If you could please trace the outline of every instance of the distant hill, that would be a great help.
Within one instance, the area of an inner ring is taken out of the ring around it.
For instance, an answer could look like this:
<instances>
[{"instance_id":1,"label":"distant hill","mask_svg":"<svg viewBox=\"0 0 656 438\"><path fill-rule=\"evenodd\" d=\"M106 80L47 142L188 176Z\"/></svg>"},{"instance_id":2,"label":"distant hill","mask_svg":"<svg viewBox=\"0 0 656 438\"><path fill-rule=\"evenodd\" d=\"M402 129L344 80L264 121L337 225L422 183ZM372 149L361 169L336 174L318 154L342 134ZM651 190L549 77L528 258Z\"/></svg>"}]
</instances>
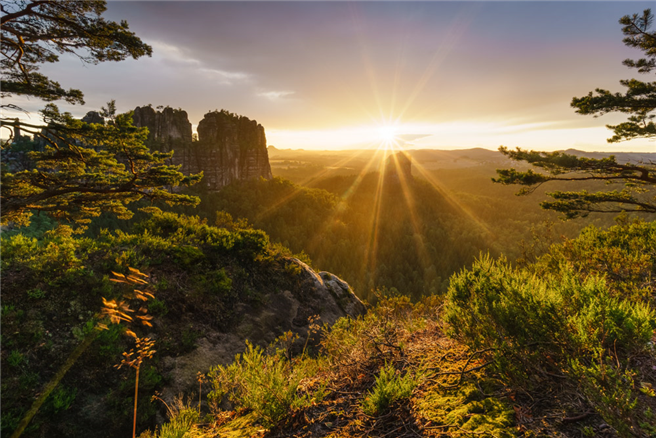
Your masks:
<instances>
[{"instance_id":1,"label":"distant hill","mask_svg":"<svg viewBox=\"0 0 656 438\"><path fill-rule=\"evenodd\" d=\"M333 150L298 150L269 148L269 157L273 174L303 185L313 180L334 176L344 176L379 170L382 160L391 153L376 149L331 151ZM525 168L527 164L514 162L497 151L480 148L453 150L422 149L405 151L412 158L415 175L421 175L421 170L430 171L441 169L457 169L487 166L494 168L508 167ZM615 155L620 162L656 161L656 153L622 152L607 153L597 152L587 152L571 149L563 151L573 155L600 158Z\"/></svg>"},{"instance_id":2,"label":"distant hill","mask_svg":"<svg viewBox=\"0 0 656 438\"><path fill-rule=\"evenodd\" d=\"M564 152L568 154L598 159L607 157L611 155L615 156L619 162L624 163L631 162L635 163L640 162L656 162L656 152L612 152L608 153L602 152L586 152L573 149L568 149L562 152Z\"/></svg>"}]
</instances>

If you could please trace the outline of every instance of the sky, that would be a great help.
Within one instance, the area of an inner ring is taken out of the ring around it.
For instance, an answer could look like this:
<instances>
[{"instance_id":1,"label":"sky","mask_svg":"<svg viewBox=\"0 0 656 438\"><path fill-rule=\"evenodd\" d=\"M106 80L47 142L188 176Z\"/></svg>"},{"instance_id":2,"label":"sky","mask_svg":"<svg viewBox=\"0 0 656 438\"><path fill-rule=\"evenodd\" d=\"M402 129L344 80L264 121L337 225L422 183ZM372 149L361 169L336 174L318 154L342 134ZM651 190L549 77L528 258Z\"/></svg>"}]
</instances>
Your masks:
<instances>
[{"instance_id":1,"label":"sky","mask_svg":"<svg viewBox=\"0 0 656 438\"><path fill-rule=\"evenodd\" d=\"M131 30L154 48L152 58L86 65L73 56L61 57L61 62L41 68L43 72L63 86L81 89L85 94L86 106L59 105L79 117L115 98L121 112L148 104L186 109L194 129L206 112L223 108L253 119L265 127L268 144L279 148L328 149L369 148L391 139L406 148L459 149L478 147L497 149L500 145L540 150L637 151L656 152L655 141L640 140L608 145L609 130L604 125L624 121L623 115L608 115L598 118L576 114L569 102L597 88L622 91L618 80L641 76L621 64L623 59L640 57L641 52L623 45L619 18L654 5L650 2L248 2L109 1L105 18L128 21ZM36 110L44 104L32 100L24 106Z\"/></svg>"}]
</instances>

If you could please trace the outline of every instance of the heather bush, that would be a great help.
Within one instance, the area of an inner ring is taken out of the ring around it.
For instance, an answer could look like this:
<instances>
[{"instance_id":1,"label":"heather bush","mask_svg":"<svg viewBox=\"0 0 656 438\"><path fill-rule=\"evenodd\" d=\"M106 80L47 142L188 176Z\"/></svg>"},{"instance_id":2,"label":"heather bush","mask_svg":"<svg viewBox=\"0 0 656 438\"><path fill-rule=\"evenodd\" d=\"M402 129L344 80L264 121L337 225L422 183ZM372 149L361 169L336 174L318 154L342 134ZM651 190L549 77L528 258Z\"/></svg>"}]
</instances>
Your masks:
<instances>
[{"instance_id":1,"label":"heather bush","mask_svg":"<svg viewBox=\"0 0 656 438\"><path fill-rule=\"evenodd\" d=\"M299 394L299 385L302 379L311 374L312 360L297 361L293 364L281 354L266 354L262 348L253 345L247 341L247 350L242 354L237 356L232 364L225 366L217 366L210 369L208 376L213 389L207 398L217 407L225 396L237 407L243 407L252 410L257 420L265 427L269 428L275 425L288 414L290 410L308 405L314 401L323 397L322 388L314 394Z\"/></svg>"},{"instance_id":2,"label":"heather bush","mask_svg":"<svg viewBox=\"0 0 656 438\"><path fill-rule=\"evenodd\" d=\"M371 416L380 415L394 403L400 400L409 398L417 385L419 380L417 377L407 373L403 375L390 363L382 367L379 372L372 390L363 401L362 408L364 413Z\"/></svg>"},{"instance_id":3,"label":"heather bush","mask_svg":"<svg viewBox=\"0 0 656 438\"><path fill-rule=\"evenodd\" d=\"M654 426L638 403L634 380L639 371L633 368L632 358L638 355L654 358L652 341L656 324L656 313L653 307L653 276L656 271L656 258L652 244L655 236L653 224L637 222L617 226L605 231L590 228L578 238L553 247L549 253L532 265L514 269L506 260L483 257L452 278L446 301L445 319L452 334L474 349L486 352L501 373L513 384L531 387L529 376L551 371L565 376L572 384L577 386L588 403L622 436L640 435L639 425Z\"/></svg>"},{"instance_id":4,"label":"heather bush","mask_svg":"<svg viewBox=\"0 0 656 438\"><path fill-rule=\"evenodd\" d=\"M514 269L504 260L495 261L485 257L475 262L471 269L454 276L448 293L445 320L450 324L452 332L476 349L487 348L531 354L557 354L564 359L575 356L589 354L600 349L618 348L626 352L636 351L645 347L650 340L656 323L656 313L647 304L614 297L604 278L593 276L582 279L567 266L561 266L561 274L539 277L522 269Z\"/></svg>"}]
</instances>

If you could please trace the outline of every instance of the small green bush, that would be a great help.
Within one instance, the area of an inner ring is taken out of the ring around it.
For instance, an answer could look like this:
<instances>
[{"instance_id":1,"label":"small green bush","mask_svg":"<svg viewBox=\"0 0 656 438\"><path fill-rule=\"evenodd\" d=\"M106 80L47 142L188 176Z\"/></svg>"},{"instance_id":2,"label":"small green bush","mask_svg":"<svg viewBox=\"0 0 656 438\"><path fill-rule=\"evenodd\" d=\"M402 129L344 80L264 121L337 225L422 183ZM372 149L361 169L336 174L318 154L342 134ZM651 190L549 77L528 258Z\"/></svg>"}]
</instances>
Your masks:
<instances>
[{"instance_id":1,"label":"small green bush","mask_svg":"<svg viewBox=\"0 0 656 438\"><path fill-rule=\"evenodd\" d=\"M633 378L640 373L631 367L631 358L638 354L654 355L651 344L656 322L656 312L653 307L653 287L649 282L656 272L653 244L656 234L654 224L637 223L604 231L589 227L579 238L551 248L551 253L534 263L517 269L504 260L494 260L484 257L452 278L447 297L445 320L449 323L451 332L473 349L489 350L498 370L516 384L530 383L529 377L550 369L566 375L579 386L582 395L621 436L640 436L639 427L649 431L653 423L638 403L638 392L634 390Z\"/></svg>"},{"instance_id":2,"label":"small green bush","mask_svg":"<svg viewBox=\"0 0 656 438\"><path fill-rule=\"evenodd\" d=\"M159 434L159 438L184 438L198 420L199 416L197 410L187 407L177 412L173 417L169 419L169 422L163 425Z\"/></svg>"},{"instance_id":3,"label":"small green bush","mask_svg":"<svg viewBox=\"0 0 656 438\"><path fill-rule=\"evenodd\" d=\"M205 292L218 295L224 295L229 293L232 288L232 280L228 275L224 269L220 269L199 277L199 287Z\"/></svg>"},{"instance_id":4,"label":"small green bush","mask_svg":"<svg viewBox=\"0 0 656 438\"><path fill-rule=\"evenodd\" d=\"M16 368L20 367L23 363L24 363L25 359L24 355L17 350L12 350L9 355L7 359L7 362L9 366Z\"/></svg>"},{"instance_id":5,"label":"small green bush","mask_svg":"<svg viewBox=\"0 0 656 438\"><path fill-rule=\"evenodd\" d=\"M182 245L171 248L173 253L175 262L180 265L185 266L189 266L197 263L205 258L205 256L202 250L196 247L188 245Z\"/></svg>"},{"instance_id":6,"label":"small green bush","mask_svg":"<svg viewBox=\"0 0 656 438\"><path fill-rule=\"evenodd\" d=\"M152 315L159 316L165 316L169 311L167 306L165 302L156 298L154 298L149 302L148 306L148 310Z\"/></svg>"},{"instance_id":7,"label":"small green bush","mask_svg":"<svg viewBox=\"0 0 656 438\"><path fill-rule=\"evenodd\" d=\"M235 248L239 254L252 260L258 256L264 254L265 251L269 244L269 238L265 232L261 230L247 229L245 230L238 230L236 233L237 237L235 243Z\"/></svg>"},{"instance_id":8,"label":"small green bush","mask_svg":"<svg viewBox=\"0 0 656 438\"><path fill-rule=\"evenodd\" d=\"M308 371L301 362L292 367L289 361L280 355L266 355L262 348L253 345L247 341L247 350L242 354L237 356L231 365L212 367L208 375L213 388L207 399L216 404L220 403L225 395L237 406L252 410L256 418L263 426L268 428L272 427L287 415L291 409L309 405L312 401L323 396L323 392L319 391L312 396L308 395L299 395L297 392L299 384Z\"/></svg>"},{"instance_id":9,"label":"small green bush","mask_svg":"<svg viewBox=\"0 0 656 438\"><path fill-rule=\"evenodd\" d=\"M47 409L53 413L56 414L62 411L70 408L77 395L77 388L69 388L63 385L60 385L53 391L49 398L47 402L48 404Z\"/></svg>"},{"instance_id":10,"label":"small green bush","mask_svg":"<svg viewBox=\"0 0 656 438\"><path fill-rule=\"evenodd\" d=\"M31 289L27 291L27 294L29 298L34 299L40 299L45 297L45 293L42 289L38 288L34 288L36 289Z\"/></svg>"},{"instance_id":11,"label":"small green bush","mask_svg":"<svg viewBox=\"0 0 656 438\"><path fill-rule=\"evenodd\" d=\"M396 369L393 364L387 364L381 368L373 389L365 399L362 405L363 412L370 416L376 416L381 414L391 405L396 401L409 398L417 384L417 378L409 374L402 376Z\"/></svg>"},{"instance_id":12,"label":"small green bush","mask_svg":"<svg viewBox=\"0 0 656 438\"><path fill-rule=\"evenodd\" d=\"M528 358L560 358L562 365L570 358L589 355L601 349L619 349L626 352L639 350L646 347L656 326L656 313L647 304L614 298L605 280L593 275L581 280L568 266L561 266L561 274L538 277L526 270L514 269L504 260L495 261L486 257L474 263L472 268L453 277L447 298L445 320L450 324L452 333L458 336L474 349L489 348L502 352L520 353Z\"/></svg>"},{"instance_id":13,"label":"small green bush","mask_svg":"<svg viewBox=\"0 0 656 438\"><path fill-rule=\"evenodd\" d=\"M290 261L285 264L285 272L293 276L298 276L301 274L302 270L301 266L296 263Z\"/></svg>"}]
</instances>

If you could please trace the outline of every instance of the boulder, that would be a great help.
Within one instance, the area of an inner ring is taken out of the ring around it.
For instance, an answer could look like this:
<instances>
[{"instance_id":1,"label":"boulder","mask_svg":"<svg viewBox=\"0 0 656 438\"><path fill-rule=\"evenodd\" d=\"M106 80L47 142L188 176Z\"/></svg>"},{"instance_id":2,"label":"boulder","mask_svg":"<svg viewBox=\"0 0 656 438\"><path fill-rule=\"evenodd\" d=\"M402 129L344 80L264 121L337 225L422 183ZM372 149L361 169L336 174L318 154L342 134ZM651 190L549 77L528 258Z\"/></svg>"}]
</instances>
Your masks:
<instances>
[{"instance_id":1,"label":"boulder","mask_svg":"<svg viewBox=\"0 0 656 438\"><path fill-rule=\"evenodd\" d=\"M245 350L245 341L265 347L274 341L279 335L288 331L299 335L299 339L292 348L293 353L300 354L307 338L309 346L319 343L319 334L311 329L310 324L326 325L331 326L341 317L356 317L366 312L366 307L357 297L347 283L331 273L325 272L317 273L306 264L295 258L289 258L287 262L298 267L299 286L295 289L269 293L264 296L262 305L255 308L243 304L239 306L240 322L229 332L207 331L196 342L197 348L185 355L163 358L163 373L168 384L162 393L164 400L172 400L176 395L193 391L197 386L196 378L197 372L206 373L212 366L230 364L236 356Z\"/></svg>"}]
</instances>

